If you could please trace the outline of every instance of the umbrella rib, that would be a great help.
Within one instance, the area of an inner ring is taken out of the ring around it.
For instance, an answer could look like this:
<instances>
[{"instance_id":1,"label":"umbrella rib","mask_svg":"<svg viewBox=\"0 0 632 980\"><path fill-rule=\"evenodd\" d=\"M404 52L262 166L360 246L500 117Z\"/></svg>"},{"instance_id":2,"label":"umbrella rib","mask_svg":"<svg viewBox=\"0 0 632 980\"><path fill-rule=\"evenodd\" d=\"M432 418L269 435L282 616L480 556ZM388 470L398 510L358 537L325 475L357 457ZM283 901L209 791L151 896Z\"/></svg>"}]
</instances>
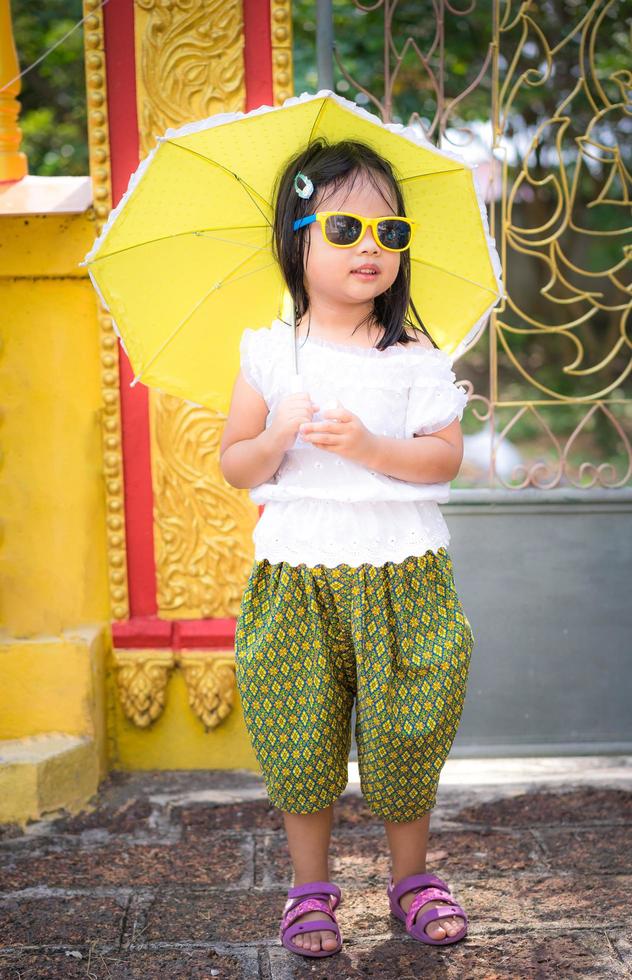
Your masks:
<instances>
[{"instance_id":1,"label":"umbrella rib","mask_svg":"<svg viewBox=\"0 0 632 980\"><path fill-rule=\"evenodd\" d=\"M276 264L273 262L259 269L252 270L240 276L234 277L234 272L240 267L238 266L223 280L217 281L176 326L170 335L164 340L162 344L139 373L133 379L129 387L133 387L142 376L171 342L182 328L214 291L227 282L229 278L234 282L253 274L258 273Z\"/></svg>"},{"instance_id":2,"label":"umbrella rib","mask_svg":"<svg viewBox=\"0 0 632 980\"><path fill-rule=\"evenodd\" d=\"M448 275L468 283L474 285L483 290L489 292L493 295L498 295L497 291L474 280L456 273L430 262L411 256L411 261L416 262L437 270Z\"/></svg>"},{"instance_id":3,"label":"umbrella rib","mask_svg":"<svg viewBox=\"0 0 632 980\"><path fill-rule=\"evenodd\" d=\"M461 167L459 168L452 168L440 171L430 171L426 173L416 174L399 179L398 183L402 184L410 180L414 180L446 174L461 174L465 168Z\"/></svg>"},{"instance_id":4,"label":"umbrella rib","mask_svg":"<svg viewBox=\"0 0 632 980\"><path fill-rule=\"evenodd\" d=\"M314 134L322 113L324 112L325 104L325 100L323 99L319 107L314 121L311 128L310 135L308 140L308 144L312 142Z\"/></svg>"},{"instance_id":5,"label":"umbrella rib","mask_svg":"<svg viewBox=\"0 0 632 980\"><path fill-rule=\"evenodd\" d=\"M216 161L209 158L191 148L169 140L170 145L186 152L190 153L203 160L207 163L219 168L233 176L246 190L251 199L262 215L267 224L272 228L272 224L260 208L258 203L254 199L253 195L258 198L271 210L271 204L249 185L237 174Z\"/></svg>"},{"instance_id":6,"label":"umbrella rib","mask_svg":"<svg viewBox=\"0 0 632 980\"><path fill-rule=\"evenodd\" d=\"M122 254L128 251L149 245L189 235L211 238L214 240L260 250L262 246L257 246L253 244L208 235L207 232L214 229L196 229L192 230L166 235L116 249L104 255L97 256L89 263L93 265L97 262L107 259L113 256ZM264 226L258 224L254 225L240 226L240 230L259 229Z\"/></svg>"}]
</instances>

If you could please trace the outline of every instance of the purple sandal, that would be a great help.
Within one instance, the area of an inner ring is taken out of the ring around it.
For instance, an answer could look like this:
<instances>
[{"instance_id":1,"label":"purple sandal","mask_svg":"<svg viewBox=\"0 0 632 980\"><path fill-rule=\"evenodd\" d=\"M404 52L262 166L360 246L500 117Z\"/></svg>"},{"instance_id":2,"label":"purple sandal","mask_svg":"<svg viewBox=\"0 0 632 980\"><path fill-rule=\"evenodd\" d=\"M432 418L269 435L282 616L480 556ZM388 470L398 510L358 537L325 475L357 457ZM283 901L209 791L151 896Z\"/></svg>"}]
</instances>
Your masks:
<instances>
[{"instance_id":1,"label":"purple sandal","mask_svg":"<svg viewBox=\"0 0 632 980\"><path fill-rule=\"evenodd\" d=\"M394 886L392 876L387 890L392 914L405 923L407 933L415 939L430 944L442 945L454 943L464 938L467 934L467 917L461 906L455 902L445 881L434 875L425 873L407 876ZM453 915L464 917L464 926L455 935L437 939L430 937L425 930L429 922L436 919L446 918ZM436 900L452 903L427 909L415 922L415 915L425 903ZM412 901L407 914L401 907L400 898L411 890L417 893Z\"/></svg>"},{"instance_id":2,"label":"purple sandal","mask_svg":"<svg viewBox=\"0 0 632 980\"><path fill-rule=\"evenodd\" d=\"M293 887L288 890L288 899L285 905L280 930L280 938L283 946L290 951L304 956L319 957L332 955L339 952L342 947L341 935L334 911L340 902L341 894L339 887L329 882L317 881ZM333 949L313 951L303 947L300 948L290 941L296 934L321 930L329 930L336 934L338 946ZM321 911L331 919L309 920L298 923L294 921L309 911ZM330 896L334 897L330 905Z\"/></svg>"}]
</instances>

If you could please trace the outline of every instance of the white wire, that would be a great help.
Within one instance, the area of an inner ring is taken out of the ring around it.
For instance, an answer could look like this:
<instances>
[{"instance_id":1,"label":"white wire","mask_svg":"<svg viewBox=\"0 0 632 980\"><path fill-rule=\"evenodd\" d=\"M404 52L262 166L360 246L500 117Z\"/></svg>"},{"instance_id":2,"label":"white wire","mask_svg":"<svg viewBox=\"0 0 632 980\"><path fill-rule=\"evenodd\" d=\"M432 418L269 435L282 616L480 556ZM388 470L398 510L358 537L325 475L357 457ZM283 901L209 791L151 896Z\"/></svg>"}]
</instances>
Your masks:
<instances>
[{"instance_id":1,"label":"white wire","mask_svg":"<svg viewBox=\"0 0 632 980\"><path fill-rule=\"evenodd\" d=\"M0 93L8 88L39 64L43 60L64 41L90 16L96 11L93 10L88 13L79 21L61 38L46 51L34 62L9 81L0 88ZM110 0L103 0L96 9L102 9Z\"/></svg>"}]
</instances>

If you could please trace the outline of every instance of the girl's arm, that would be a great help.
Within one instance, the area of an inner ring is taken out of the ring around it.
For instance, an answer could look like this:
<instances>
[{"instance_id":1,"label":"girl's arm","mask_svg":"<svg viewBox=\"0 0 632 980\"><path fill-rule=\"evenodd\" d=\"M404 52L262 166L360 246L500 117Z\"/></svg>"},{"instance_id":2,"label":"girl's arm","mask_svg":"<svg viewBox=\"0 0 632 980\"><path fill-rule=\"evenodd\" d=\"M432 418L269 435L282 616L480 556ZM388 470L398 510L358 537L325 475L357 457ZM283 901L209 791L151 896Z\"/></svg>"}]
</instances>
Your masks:
<instances>
[{"instance_id":1,"label":"girl's arm","mask_svg":"<svg viewBox=\"0 0 632 980\"><path fill-rule=\"evenodd\" d=\"M265 428L268 407L264 399L247 382L240 371L234 386L229 412L223 431L220 447L220 468L227 482L237 489L249 489L269 480L279 467L285 451L284 441L273 427Z\"/></svg>"},{"instance_id":2,"label":"girl's arm","mask_svg":"<svg viewBox=\"0 0 632 980\"><path fill-rule=\"evenodd\" d=\"M415 436L407 439L395 438L373 434L365 465L369 468L399 479L415 483L449 482L457 477L463 457L463 437L459 419L454 419L451 423L432 434Z\"/></svg>"},{"instance_id":3,"label":"girl's arm","mask_svg":"<svg viewBox=\"0 0 632 980\"><path fill-rule=\"evenodd\" d=\"M399 479L416 483L450 482L457 477L463 457L463 441L460 418L455 418L452 422L433 433L426 434L416 433L410 438L404 439L376 436L372 446L371 454L372 460L370 468ZM418 336L417 343L426 348L433 347L426 336Z\"/></svg>"},{"instance_id":4,"label":"girl's arm","mask_svg":"<svg viewBox=\"0 0 632 980\"><path fill-rule=\"evenodd\" d=\"M435 433L406 438L381 436L368 430L358 416L343 407L323 411L323 421L301 424L300 431L305 441L330 451L336 452L373 470L408 482L419 483L432 483L452 481L459 472L463 454L463 438L458 417Z\"/></svg>"}]
</instances>

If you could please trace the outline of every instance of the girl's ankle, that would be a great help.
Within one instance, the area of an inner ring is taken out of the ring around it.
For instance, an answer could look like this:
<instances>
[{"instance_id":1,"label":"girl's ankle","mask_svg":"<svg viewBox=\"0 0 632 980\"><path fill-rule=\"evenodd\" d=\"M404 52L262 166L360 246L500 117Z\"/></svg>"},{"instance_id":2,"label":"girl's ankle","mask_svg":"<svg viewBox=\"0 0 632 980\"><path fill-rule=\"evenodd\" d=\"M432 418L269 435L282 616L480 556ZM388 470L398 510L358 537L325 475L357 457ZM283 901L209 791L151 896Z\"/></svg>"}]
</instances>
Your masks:
<instances>
[{"instance_id":1,"label":"girl's ankle","mask_svg":"<svg viewBox=\"0 0 632 980\"><path fill-rule=\"evenodd\" d=\"M408 877L414 874L427 874L427 870L425 866L423 867L419 867L413 871L404 871L404 872L395 874L395 872L391 871L391 879L395 884L407 877Z\"/></svg>"},{"instance_id":2,"label":"girl's ankle","mask_svg":"<svg viewBox=\"0 0 632 980\"><path fill-rule=\"evenodd\" d=\"M307 877L294 875L293 883L292 887L299 887L306 884L310 884L314 882L329 881L329 872L325 872L316 876Z\"/></svg>"}]
</instances>

